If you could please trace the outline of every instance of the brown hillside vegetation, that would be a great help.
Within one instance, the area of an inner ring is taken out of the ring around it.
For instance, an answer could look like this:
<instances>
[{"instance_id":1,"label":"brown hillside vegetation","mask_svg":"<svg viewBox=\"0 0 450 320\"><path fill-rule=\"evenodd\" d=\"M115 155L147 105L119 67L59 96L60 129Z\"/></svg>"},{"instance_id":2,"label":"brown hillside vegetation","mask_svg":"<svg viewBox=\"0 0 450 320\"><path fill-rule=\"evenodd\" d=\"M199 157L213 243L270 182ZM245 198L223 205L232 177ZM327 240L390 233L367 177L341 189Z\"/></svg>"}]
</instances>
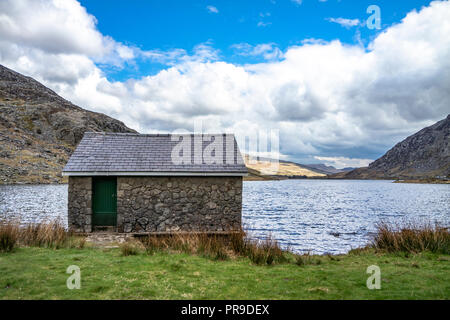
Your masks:
<instances>
[{"instance_id":1,"label":"brown hillside vegetation","mask_svg":"<svg viewBox=\"0 0 450 320\"><path fill-rule=\"evenodd\" d=\"M64 99L48 88L31 78L20 74L0 65L0 184L23 183L55 183L63 181L60 173L69 156L86 131L125 132L137 132L125 126L122 122L102 114L85 110Z\"/></svg>"}]
</instances>

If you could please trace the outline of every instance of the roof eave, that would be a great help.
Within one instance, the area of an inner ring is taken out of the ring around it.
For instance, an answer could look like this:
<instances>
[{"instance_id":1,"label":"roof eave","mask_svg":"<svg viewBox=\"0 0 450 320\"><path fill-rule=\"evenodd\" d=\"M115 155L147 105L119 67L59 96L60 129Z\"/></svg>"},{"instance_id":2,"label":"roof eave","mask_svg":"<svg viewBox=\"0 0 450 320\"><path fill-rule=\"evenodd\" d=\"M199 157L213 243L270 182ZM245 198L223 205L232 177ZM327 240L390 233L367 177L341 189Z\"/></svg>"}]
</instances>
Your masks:
<instances>
[{"instance_id":1,"label":"roof eave","mask_svg":"<svg viewBox=\"0 0 450 320\"><path fill-rule=\"evenodd\" d=\"M112 172L104 171L63 171L62 174L64 176L122 176L202 176L239 176L243 177L248 175L248 172L178 172L174 171L162 172L154 172L144 171L140 172L138 171L134 172L130 171L110 171Z\"/></svg>"}]
</instances>

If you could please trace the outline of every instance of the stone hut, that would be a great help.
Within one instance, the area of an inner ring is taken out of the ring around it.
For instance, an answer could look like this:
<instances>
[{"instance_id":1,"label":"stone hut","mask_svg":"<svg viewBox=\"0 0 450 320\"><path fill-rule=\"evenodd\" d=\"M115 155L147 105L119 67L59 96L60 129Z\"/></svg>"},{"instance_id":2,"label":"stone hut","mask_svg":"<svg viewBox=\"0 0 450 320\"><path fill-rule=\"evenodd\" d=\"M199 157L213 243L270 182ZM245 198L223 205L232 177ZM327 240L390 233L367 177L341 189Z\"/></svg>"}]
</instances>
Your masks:
<instances>
[{"instance_id":1,"label":"stone hut","mask_svg":"<svg viewBox=\"0 0 450 320\"><path fill-rule=\"evenodd\" d=\"M195 231L229 231L238 230L241 226L242 192L242 181L247 171L234 136L230 134L155 134L101 133L87 132L84 136L63 170L63 175L68 177L69 183L68 194L68 224L70 229L76 232L89 232L106 229L125 233Z\"/></svg>"}]
</instances>

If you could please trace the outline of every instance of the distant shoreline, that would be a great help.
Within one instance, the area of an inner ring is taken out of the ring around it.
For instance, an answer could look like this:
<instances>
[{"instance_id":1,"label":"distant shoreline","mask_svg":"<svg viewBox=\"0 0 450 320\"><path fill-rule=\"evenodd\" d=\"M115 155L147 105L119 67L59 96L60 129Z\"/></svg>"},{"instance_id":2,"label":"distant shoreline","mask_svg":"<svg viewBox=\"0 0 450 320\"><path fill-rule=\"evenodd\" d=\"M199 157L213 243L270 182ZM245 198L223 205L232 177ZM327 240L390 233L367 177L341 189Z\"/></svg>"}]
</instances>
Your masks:
<instances>
[{"instance_id":1,"label":"distant shoreline","mask_svg":"<svg viewBox=\"0 0 450 320\"><path fill-rule=\"evenodd\" d=\"M429 179L407 179L405 180L396 180L392 182L395 183L407 183L426 184L450 184L450 180Z\"/></svg>"},{"instance_id":2,"label":"distant shoreline","mask_svg":"<svg viewBox=\"0 0 450 320\"><path fill-rule=\"evenodd\" d=\"M392 181L392 183L429 184L450 184L450 180L428 179L413 179L397 180L390 178L382 179L378 178L370 179L354 179L344 178L310 177L298 177L276 176L253 176L249 175L251 176L244 177L243 181L271 181L294 180L359 180L363 181L376 180ZM0 183L0 186L17 185L66 185L69 183L67 181L63 181L54 183L39 183L34 181L32 182L25 182L21 181L16 183Z\"/></svg>"},{"instance_id":3,"label":"distant shoreline","mask_svg":"<svg viewBox=\"0 0 450 320\"><path fill-rule=\"evenodd\" d=\"M356 179L344 178L310 177L298 177L276 176L272 176L260 177L250 176L248 177L244 177L244 181L270 181L293 180L359 180L364 181L375 180L392 181L392 183L399 183L422 184L450 184L450 180L428 179L414 179L396 180L392 178L387 178L383 179L379 178L367 179Z\"/></svg>"}]
</instances>

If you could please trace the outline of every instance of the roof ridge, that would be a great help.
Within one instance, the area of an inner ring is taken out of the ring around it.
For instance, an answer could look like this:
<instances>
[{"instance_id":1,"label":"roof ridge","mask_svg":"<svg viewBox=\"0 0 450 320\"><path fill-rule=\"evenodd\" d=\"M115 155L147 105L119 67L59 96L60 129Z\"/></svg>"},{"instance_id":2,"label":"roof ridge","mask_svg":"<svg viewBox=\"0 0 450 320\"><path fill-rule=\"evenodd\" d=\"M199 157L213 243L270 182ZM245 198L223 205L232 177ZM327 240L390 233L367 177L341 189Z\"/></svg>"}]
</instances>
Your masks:
<instances>
[{"instance_id":1,"label":"roof ridge","mask_svg":"<svg viewBox=\"0 0 450 320\"><path fill-rule=\"evenodd\" d=\"M100 132L86 131L85 134L94 135L101 135L122 136L139 136L146 137L144 136L153 137L166 137L174 135L183 136L192 135L190 136L196 135L211 136L224 135L222 136L229 135L234 135L234 133L157 133L151 134L129 133L124 133L104 132Z\"/></svg>"}]
</instances>

